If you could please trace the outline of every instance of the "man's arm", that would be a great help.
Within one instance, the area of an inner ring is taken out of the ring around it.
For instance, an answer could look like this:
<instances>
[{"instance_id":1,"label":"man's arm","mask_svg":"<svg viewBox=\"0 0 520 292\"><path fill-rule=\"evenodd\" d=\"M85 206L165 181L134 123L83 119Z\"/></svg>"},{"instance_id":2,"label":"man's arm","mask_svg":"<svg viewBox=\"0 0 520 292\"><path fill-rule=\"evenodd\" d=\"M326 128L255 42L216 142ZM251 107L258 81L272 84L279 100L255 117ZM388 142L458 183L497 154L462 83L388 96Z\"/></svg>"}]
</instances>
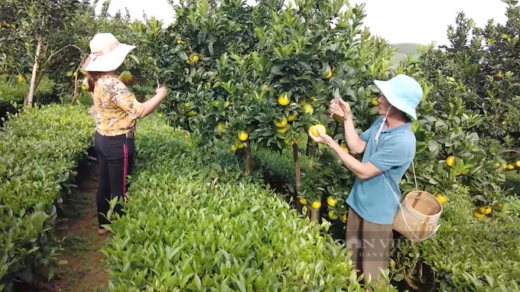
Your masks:
<instances>
[{"instance_id":1,"label":"man's arm","mask_svg":"<svg viewBox=\"0 0 520 292\"><path fill-rule=\"evenodd\" d=\"M356 132L352 118L352 117L349 113L344 120L344 135L347 145L352 152L357 153L363 153L365 150L368 138L370 135L370 128L366 131L365 131L361 137Z\"/></svg>"},{"instance_id":2,"label":"man's arm","mask_svg":"<svg viewBox=\"0 0 520 292\"><path fill-rule=\"evenodd\" d=\"M383 172L370 162L364 163L358 160L352 156L342 149L340 145L333 141L329 146L336 152L338 156L345 166L351 170L355 174L357 178L365 180L375 176ZM367 144L360 139L365 145Z\"/></svg>"},{"instance_id":3,"label":"man's arm","mask_svg":"<svg viewBox=\"0 0 520 292\"><path fill-rule=\"evenodd\" d=\"M343 163L349 169L360 179L368 179L387 171L394 167L403 165L409 158L409 145L404 143L402 137L396 136L397 137L392 137L385 141L381 148L377 152L372 154L369 158L369 161L365 163L359 161L344 151L342 149L334 140L330 139L328 142L329 146L336 152Z\"/></svg>"}]
</instances>

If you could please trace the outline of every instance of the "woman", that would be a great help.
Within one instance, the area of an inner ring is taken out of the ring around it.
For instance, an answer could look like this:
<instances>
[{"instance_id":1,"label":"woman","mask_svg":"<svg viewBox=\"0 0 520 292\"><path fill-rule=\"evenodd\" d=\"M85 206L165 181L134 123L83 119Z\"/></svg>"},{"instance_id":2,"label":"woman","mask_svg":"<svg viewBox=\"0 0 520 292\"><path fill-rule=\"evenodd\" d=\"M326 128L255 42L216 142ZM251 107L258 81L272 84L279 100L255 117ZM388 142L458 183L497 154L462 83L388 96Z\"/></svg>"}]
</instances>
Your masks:
<instances>
[{"instance_id":1,"label":"woman","mask_svg":"<svg viewBox=\"0 0 520 292\"><path fill-rule=\"evenodd\" d=\"M115 70L119 68L128 54L135 46L121 44L111 33L99 33L94 36L90 43L91 52L82 69L87 72L87 87L93 98L93 113L96 123L95 148L98 156L100 171L99 185L97 195L98 227L98 234L104 235L108 232L103 226L111 222L106 218L109 207L109 201L116 198L118 202L122 198L126 200L127 182L127 176L132 173L135 147L134 140L134 133L136 129L136 119L145 117L157 108L167 95L167 89L163 87L157 89L154 97L143 103L138 102L135 97L128 89L125 84L118 80ZM118 203L115 208L114 212L121 215L122 206Z\"/></svg>"},{"instance_id":2,"label":"woman","mask_svg":"<svg viewBox=\"0 0 520 292\"><path fill-rule=\"evenodd\" d=\"M328 135L319 131L319 137L314 137L309 131L309 135L315 141L328 145L335 151L345 166L351 170L356 176L356 180L346 202L349 208L346 229L346 246L353 252L352 257L357 269L378 282L378 277L381 269L388 270L390 250L392 238L392 224L399 207L400 201L399 181L409 167L415 157L416 143L415 135L410 127L410 120L407 116L416 119L416 108L422 99L423 93L421 86L413 79L405 75L399 75L388 81L374 81L382 93L377 102L380 116L369 129L359 136L354 127L349 104L339 98L331 101L330 114L344 117L345 139L349 148L356 153L364 153L362 161L357 160L346 152Z\"/></svg>"}]
</instances>

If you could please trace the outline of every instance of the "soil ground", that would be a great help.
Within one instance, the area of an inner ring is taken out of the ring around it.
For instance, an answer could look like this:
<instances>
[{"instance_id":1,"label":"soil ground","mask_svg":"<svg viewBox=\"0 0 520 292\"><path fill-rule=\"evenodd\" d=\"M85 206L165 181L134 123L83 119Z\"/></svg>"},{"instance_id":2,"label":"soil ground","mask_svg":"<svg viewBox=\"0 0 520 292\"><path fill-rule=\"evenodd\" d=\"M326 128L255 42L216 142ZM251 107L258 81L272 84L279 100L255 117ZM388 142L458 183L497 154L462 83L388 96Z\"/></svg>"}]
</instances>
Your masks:
<instances>
[{"instance_id":1,"label":"soil ground","mask_svg":"<svg viewBox=\"0 0 520 292\"><path fill-rule=\"evenodd\" d=\"M97 235L97 215L95 199L97 190L98 178L98 164L94 161L90 161L84 164L78 169L77 184L78 188L73 191L69 199L64 202L63 215L57 225L59 234L65 237L63 245L64 249L59 258L69 262L61 267L57 278L54 282L54 291L67 292L97 292L108 291L108 270L104 263L104 255L100 252L108 237Z\"/></svg>"}]
</instances>

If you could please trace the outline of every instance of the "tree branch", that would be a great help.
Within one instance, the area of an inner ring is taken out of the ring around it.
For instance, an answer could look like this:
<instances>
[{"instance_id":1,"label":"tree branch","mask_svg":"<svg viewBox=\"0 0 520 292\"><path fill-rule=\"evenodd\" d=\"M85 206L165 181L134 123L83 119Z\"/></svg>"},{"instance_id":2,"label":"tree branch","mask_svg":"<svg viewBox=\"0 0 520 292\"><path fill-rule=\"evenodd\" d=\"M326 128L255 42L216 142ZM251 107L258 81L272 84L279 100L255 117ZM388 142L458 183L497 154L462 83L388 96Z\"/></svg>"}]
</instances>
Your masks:
<instances>
[{"instance_id":1,"label":"tree branch","mask_svg":"<svg viewBox=\"0 0 520 292\"><path fill-rule=\"evenodd\" d=\"M48 58L46 62L42 64L42 67L49 63L54 56L64 50L70 47L73 47L77 49L84 55L84 53L78 46L74 45L68 45L64 47L51 54Z\"/></svg>"}]
</instances>

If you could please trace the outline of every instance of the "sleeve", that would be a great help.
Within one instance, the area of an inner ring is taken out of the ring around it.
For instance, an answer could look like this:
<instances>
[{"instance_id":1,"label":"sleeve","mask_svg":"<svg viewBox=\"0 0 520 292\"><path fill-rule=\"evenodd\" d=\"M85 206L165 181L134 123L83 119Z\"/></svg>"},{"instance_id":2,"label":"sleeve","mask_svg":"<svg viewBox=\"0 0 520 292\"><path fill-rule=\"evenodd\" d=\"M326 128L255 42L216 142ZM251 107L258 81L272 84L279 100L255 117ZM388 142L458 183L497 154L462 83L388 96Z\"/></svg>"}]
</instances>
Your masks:
<instances>
[{"instance_id":1,"label":"sleeve","mask_svg":"<svg viewBox=\"0 0 520 292\"><path fill-rule=\"evenodd\" d=\"M370 156L369 161L380 170L383 172L385 172L395 167L402 166L410 161L410 152L409 150L411 146L402 135L396 137L392 137L385 141L377 151ZM410 143L413 141L409 141Z\"/></svg>"},{"instance_id":2,"label":"sleeve","mask_svg":"<svg viewBox=\"0 0 520 292\"><path fill-rule=\"evenodd\" d=\"M372 127L371 127L368 129L360 135L360 139L364 141L364 142L368 142L369 139L371 135L372 131Z\"/></svg>"},{"instance_id":3,"label":"sleeve","mask_svg":"<svg viewBox=\"0 0 520 292\"><path fill-rule=\"evenodd\" d=\"M111 87L112 91L110 93L112 96L112 100L117 106L123 110L133 119L137 119L141 115L144 110L144 108L142 104L136 100L135 95L129 91L126 85L118 79L114 78L114 86Z\"/></svg>"}]
</instances>

